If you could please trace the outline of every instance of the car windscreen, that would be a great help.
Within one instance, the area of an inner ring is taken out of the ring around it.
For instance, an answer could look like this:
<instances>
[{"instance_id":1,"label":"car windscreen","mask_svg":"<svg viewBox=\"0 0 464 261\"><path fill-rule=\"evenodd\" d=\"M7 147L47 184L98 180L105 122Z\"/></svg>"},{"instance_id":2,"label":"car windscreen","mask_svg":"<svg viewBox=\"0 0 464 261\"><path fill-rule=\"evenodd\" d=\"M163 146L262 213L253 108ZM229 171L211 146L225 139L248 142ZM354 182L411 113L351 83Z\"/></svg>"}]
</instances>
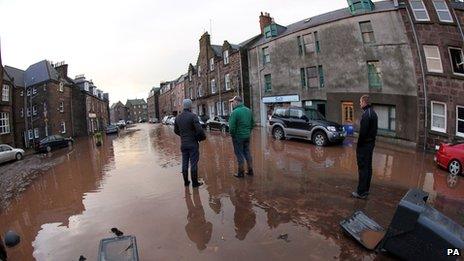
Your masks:
<instances>
[{"instance_id":1,"label":"car windscreen","mask_svg":"<svg viewBox=\"0 0 464 261\"><path fill-rule=\"evenodd\" d=\"M312 109L305 109L305 115L309 118L307 119L316 120L325 120L325 118L319 111Z\"/></svg>"}]
</instances>

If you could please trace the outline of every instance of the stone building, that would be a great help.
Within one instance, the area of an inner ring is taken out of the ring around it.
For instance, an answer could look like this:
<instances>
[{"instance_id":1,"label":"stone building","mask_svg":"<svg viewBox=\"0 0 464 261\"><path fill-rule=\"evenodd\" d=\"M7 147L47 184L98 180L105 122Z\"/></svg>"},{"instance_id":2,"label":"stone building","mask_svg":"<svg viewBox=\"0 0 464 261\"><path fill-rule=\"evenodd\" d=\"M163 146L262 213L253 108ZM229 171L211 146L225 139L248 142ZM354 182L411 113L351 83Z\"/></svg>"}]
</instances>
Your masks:
<instances>
[{"instance_id":1,"label":"stone building","mask_svg":"<svg viewBox=\"0 0 464 261\"><path fill-rule=\"evenodd\" d=\"M148 120L150 123L154 123L160 120L159 109L159 92L160 88L156 87L153 87L150 91L147 100L147 108Z\"/></svg>"},{"instance_id":2,"label":"stone building","mask_svg":"<svg viewBox=\"0 0 464 261\"><path fill-rule=\"evenodd\" d=\"M249 60L250 80L253 99L252 106L256 120L263 125L267 123L267 117L275 106L287 106L291 105L304 106L316 109L330 120L357 127L362 113L359 107L359 97L364 94L369 94L379 117L379 135L390 141L403 141L408 145L414 146L417 142L417 121L410 121L417 116L417 84L412 53L397 1L382 1L374 3L368 0L361 1L348 1L349 5L345 8L310 18L285 26L279 25L266 13L260 16L261 35L259 40L249 48Z\"/></svg>"},{"instance_id":3,"label":"stone building","mask_svg":"<svg viewBox=\"0 0 464 261\"><path fill-rule=\"evenodd\" d=\"M137 123L143 121L147 121L148 119L147 108L147 104L145 100L143 99L128 99L125 106L127 107L128 111L128 117L133 123Z\"/></svg>"},{"instance_id":4,"label":"stone building","mask_svg":"<svg viewBox=\"0 0 464 261\"><path fill-rule=\"evenodd\" d=\"M173 112L174 108L173 103L172 90L174 86L174 82L171 82L167 81L165 82L161 82L160 84L159 101L160 119L164 118L166 116L173 115Z\"/></svg>"},{"instance_id":5,"label":"stone building","mask_svg":"<svg viewBox=\"0 0 464 261\"><path fill-rule=\"evenodd\" d=\"M13 107L14 91L14 85L12 80L4 69L1 60L1 50L0 53L0 84L1 88L0 107L0 144L7 144L15 147L14 124L14 111Z\"/></svg>"},{"instance_id":6,"label":"stone building","mask_svg":"<svg viewBox=\"0 0 464 261\"><path fill-rule=\"evenodd\" d=\"M116 123L121 120L127 121L129 120L128 115L128 109L122 102L118 101L118 102L111 105L110 112L110 118L112 123Z\"/></svg>"},{"instance_id":7,"label":"stone building","mask_svg":"<svg viewBox=\"0 0 464 261\"><path fill-rule=\"evenodd\" d=\"M91 80L87 80L84 75L79 75L75 77L74 81L77 87L75 90L75 94L73 97L73 103L75 103L76 110L75 114L80 116L76 117L75 124L79 124L79 126L76 125L76 135L80 136L102 131L110 124L109 99L109 94L98 89ZM86 120L80 120L82 116ZM79 105L86 105L84 106L76 107Z\"/></svg>"},{"instance_id":8,"label":"stone building","mask_svg":"<svg viewBox=\"0 0 464 261\"><path fill-rule=\"evenodd\" d=\"M24 94L25 90L24 71L19 69L8 66L4 66L4 71L8 76L11 80L12 85L14 90L13 95L13 121L15 142L15 146L20 147L26 147L27 141L25 132L28 118L24 117L25 109L24 105L26 97Z\"/></svg>"},{"instance_id":9,"label":"stone building","mask_svg":"<svg viewBox=\"0 0 464 261\"><path fill-rule=\"evenodd\" d=\"M216 115L229 115L232 110L228 101L236 95L244 96L245 104L249 106L250 94L248 80L248 59L246 47L254 41L255 37L239 45L231 44L226 40L222 45L211 45L210 36L206 31L201 37L199 41L200 48L197 61L195 65L189 64L185 85L185 97L190 97L193 101L193 111L199 115L211 118Z\"/></svg>"},{"instance_id":10,"label":"stone building","mask_svg":"<svg viewBox=\"0 0 464 261\"><path fill-rule=\"evenodd\" d=\"M172 110L173 115L177 115L181 113L183 110L183 106L182 102L185 97L185 84L188 79L187 74L183 74L185 75L181 75L178 79L174 81L174 86L171 92L172 99L173 105L173 112Z\"/></svg>"},{"instance_id":11,"label":"stone building","mask_svg":"<svg viewBox=\"0 0 464 261\"><path fill-rule=\"evenodd\" d=\"M464 38L462 26L464 25L464 3L457 1L447 1L419 0L415 1L400 1L400 12L406 31L407 38L412 52L412 58L415 68L415 79L417 83L417 90L418 102L416 107L417 115L411 115L411 119L417 119L417 143L423 148L429 149L442 142L449 142L455 140L464 140L464 75L463 42Z\"/></svg>"}]
</instances>

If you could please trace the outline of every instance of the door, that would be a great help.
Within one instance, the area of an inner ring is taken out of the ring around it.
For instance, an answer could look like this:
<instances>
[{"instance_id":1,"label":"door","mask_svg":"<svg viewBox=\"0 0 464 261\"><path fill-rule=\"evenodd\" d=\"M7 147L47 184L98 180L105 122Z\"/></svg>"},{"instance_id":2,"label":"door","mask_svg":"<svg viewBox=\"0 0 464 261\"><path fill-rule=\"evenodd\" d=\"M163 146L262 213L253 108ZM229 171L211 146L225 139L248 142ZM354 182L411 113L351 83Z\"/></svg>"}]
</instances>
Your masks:
<instances>
[{"instance_id":1,"label":"door","mask_svg":"<svg viewBox=\"0 0 464 261\"><path fill-rule=\"evenodd\" d=\"M325 104L321 103L318 103L316 106L317 111L319 111L325 118L326 116L326 108Z\"/></svg>"},{"instance_id":2,"label":"door","mask_svg":"<svg viewBox=\"0 0 464 261\"><path fill-rule=\"evenodd\" d=\"M307 136L306 131L306 120L303 116L305 115L301 109L292 109L291 107L289 114L290 118L287 132L291 135L302 137L306 137Z\"/></svg>"}]
</instances>

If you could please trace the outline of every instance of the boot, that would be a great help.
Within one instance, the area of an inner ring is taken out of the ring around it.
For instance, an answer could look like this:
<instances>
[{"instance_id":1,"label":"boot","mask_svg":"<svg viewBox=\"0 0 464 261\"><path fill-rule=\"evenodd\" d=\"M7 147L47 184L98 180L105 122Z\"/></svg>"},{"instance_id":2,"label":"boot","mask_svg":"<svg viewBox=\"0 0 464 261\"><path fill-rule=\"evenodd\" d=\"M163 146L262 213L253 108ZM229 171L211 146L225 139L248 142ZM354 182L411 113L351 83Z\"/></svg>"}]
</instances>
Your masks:
<instances>
[{"instance_id":1,"label":"boot","mask_svg":"<svg viewBox=\"0 0 464 261\"><path fill-rule=\"evenodd\" d=\"M239 165L238 168L238 173L234 175L235 177L239 178L243 178L244 176L244 167L243 165Z\"/></svg>"},{"instance_id":2,"label":"boot","mask_svg":"<svg viewBox=\"0 0 464 261\"><path fill-rule=\"evenodd\" d=\"M192 181L192 187L198 187L202 185L203 185L203 183L198 181L198 175L197 171L191 171Z\"/></svg>"},{"instance_id":3,"label":"boot","mask_svg":"<svg viewBox=\"0 0 464 261\"><path fill-rule=\"evenodd\" d=\"M251 168L249 168L247 174L247 175L252 176L254 175L253 169Z\"/></svg>"},{"instance_id":4,"label":"boot","mask_svg":"<svg viewBox=\"0 0 464 261\"><path fill-rule=\"evenodd\" d=\"M184 181L184 186L186 186L186 187L190 185L190 182L188 178L188 172L184 173L184 172L182 173Z\"/></svg>"}]
</instances>

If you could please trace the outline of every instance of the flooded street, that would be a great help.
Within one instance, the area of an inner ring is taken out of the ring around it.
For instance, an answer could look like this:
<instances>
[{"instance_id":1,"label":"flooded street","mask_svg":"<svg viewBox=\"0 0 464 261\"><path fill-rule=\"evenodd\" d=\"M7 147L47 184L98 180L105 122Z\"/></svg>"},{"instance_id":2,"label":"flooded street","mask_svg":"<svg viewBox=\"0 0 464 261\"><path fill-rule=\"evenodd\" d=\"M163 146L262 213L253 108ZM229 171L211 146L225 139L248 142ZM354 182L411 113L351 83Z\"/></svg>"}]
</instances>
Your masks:
<instances>
[{"instance_id":1,"label":"flooded street","mask_svg":"<svg viewBox=\"0 0 464 261\"><path fill-rule=\"evenodd\" d=\"M25 191L0 213L0 232L13 229L21 235L22 243L8 252L11 260L77 260L81 254L89 260L96 260L100 238L113 237L109 229L116 227L127 235L136 235L140 260L288 260L371 259L380 258L374 253L366 250L342 232L338 222L360 209L386 228L391 220L397 204L408 188L419 187L430 193L429 202L460 224L464 226L464 179L448 180L446 173L435 166L432 155L378 145L374 152L374 175L369 200L355 200L349 196L357 184L355 145L348 139L344 145L320 148L304 141L275 141L266 135L263 129L256 129L252 138L252 151L254 158L255 176L239 180L233 177L236 166L230 136L212 131L201 145L199 173L205 184L198 189L184 188L180 171L179 140L170 126L138 124L140 130L120 137L107 136L102 147L96 147L91 139L80 139L72 150L57 151L51 157L60 159L60 163L39 175Z\"/></svg>"}]
</instances>

